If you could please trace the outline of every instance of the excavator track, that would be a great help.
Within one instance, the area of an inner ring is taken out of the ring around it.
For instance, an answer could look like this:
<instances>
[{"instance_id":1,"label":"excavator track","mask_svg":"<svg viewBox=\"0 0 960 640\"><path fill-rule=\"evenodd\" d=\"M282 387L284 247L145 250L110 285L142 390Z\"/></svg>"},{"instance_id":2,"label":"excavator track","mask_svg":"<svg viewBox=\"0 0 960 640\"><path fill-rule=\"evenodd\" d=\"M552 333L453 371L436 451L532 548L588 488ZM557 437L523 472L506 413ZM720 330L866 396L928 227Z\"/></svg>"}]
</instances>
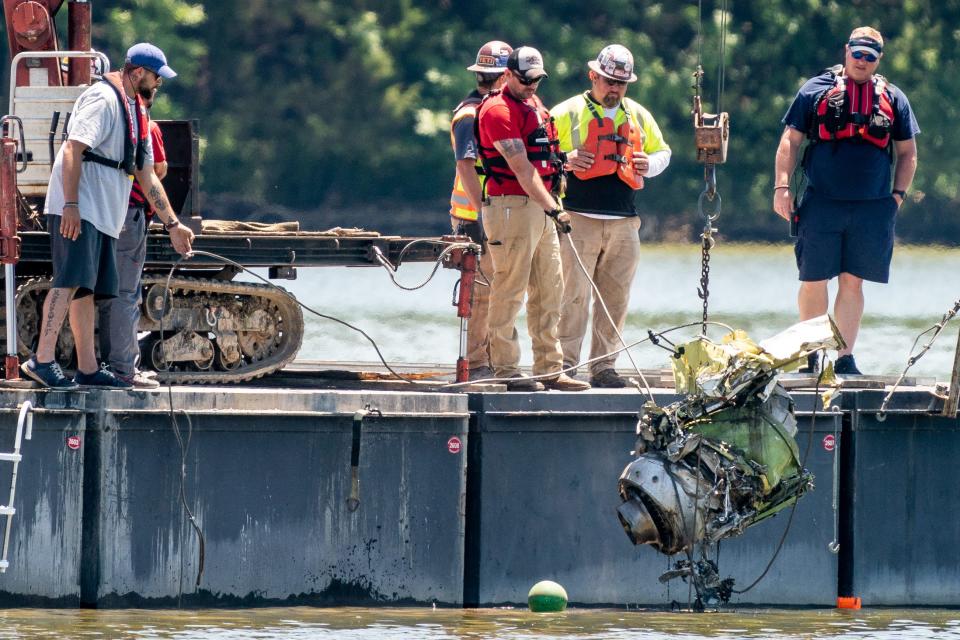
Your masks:
<instances>
[{"instance_id":1,"label":"excavator track","mask_svg":"<svg viewBox=\"0 0 960 640\"><path fill-rule=\"evenodd\" d=\"M159 381L175 383L236 383L255 379L281 369L294 359L301 345L304 331L302 311L294 297L279 286L196 278L174 277L168 281L172 295L164 307L163 298L168 284L165 276L145 275L143 279L143 303L140 330L150 332L143 349L143 361L157 370ZM182 359L191 352L199 357Z\"/></svg>"},{"instance_id":2,"label":"excavator track","mask_svg":"<svg viewBox=\"0 0 960 640\"><path fill-rule=\"evenodd\" d=\"M211 384L238 383L255 379L281 369L294 359L301 345L304 329L302 312L298 303L285 289L270 285L191 277L173 277L168 280L166 276L145 274L142 281L141 332L141 368L155 370L161 382L180 384ZM23 359L36 349L43 299L52 284L49 278L31 278L23 281L17 289L18 351ZM56 358L65 369L75 364L73 336L69 330L61 331Z\"/></svg>"}]
</instances>

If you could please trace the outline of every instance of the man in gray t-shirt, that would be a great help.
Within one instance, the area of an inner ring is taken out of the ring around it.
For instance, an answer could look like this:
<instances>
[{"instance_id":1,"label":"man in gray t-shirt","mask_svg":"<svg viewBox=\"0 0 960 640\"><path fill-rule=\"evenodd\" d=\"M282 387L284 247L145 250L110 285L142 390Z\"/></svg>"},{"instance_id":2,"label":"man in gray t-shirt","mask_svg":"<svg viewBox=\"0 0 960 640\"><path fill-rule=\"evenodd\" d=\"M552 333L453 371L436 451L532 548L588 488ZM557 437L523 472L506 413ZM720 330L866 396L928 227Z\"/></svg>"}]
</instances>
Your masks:
<instances>
[{"instance_id":1,"label":"man in gray t-shirt","mask_svg":"<svg viewBox=\"0 0 960 640\"><path fill-rule=\"evenodd\" d=\"M80 385L110 388L129 388L131 384L98 367L94 346L94 297L108 298L117 296L118 280L115 259L115 243L124 222L133 175L141 183L145 195L171 237L175 249L182 254L189 254L194 233L180 225L153 170L153 157L142 96L150 96L165 78L176 77L159 48L143 42L130 48L122 71L111 73L81 94L74 108L66 141L61 147L52 170L45 207L53 260L53 283L44 303L37 353L20 367L23 373L46 387L68 389ZM65 377L54 359L58 336L68 312L76 346L78 370L73 382Z\"/></svg>"}]
</instances>

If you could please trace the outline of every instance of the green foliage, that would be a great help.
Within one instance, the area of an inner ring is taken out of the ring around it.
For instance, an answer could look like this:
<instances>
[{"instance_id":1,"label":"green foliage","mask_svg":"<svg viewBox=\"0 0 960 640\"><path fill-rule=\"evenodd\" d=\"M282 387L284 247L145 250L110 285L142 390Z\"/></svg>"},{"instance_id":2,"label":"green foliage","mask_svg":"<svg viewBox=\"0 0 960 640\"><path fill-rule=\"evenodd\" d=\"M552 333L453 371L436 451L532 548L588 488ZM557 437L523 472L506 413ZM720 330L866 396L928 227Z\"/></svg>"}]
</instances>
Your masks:
<instances>
[{"instance_id":1,"label":"green foliage","mask_svg":"<svg viewBox=\"0 0 960 640\"><path fill-rule=\"evenodd\" d=\"M718 170L724 209L718 225L725 236L740 239L783 239L786 225L771 210L773 157L782 128L780 120L802 81L841 59L841 47L853 27L868 24L881 29L887 40L881 72L908 94L924 133L918 138L920 165L910 202L902 211L899 230L906 239L954 242L960 229L954 214L960 206L960 156L952 145L960 104L960 76L949 71L960 56L960 0L825 0L703 1L700 25L697 2L638 0L555 1L550 3L383 0L118 0L94 6L94 43L118 65L129 43L149 39L163 48L181 77L164 85L157 116L199 118L204 139L203 186L208 193L232 193L301 210L336 208L380 212L389 218L399 210L419 209L420 221L442 230L454 167L447 128L451 108L473 87L473 75L466 71L481 43L494 38L538 47L544 54L550 76L539 91L549 106L586 88L586 63L606 44L618 41L633 50L640 79L628 93L652 111L674 151L672 165L637 198L645 218L694 237L702 225L695 208L703 183L701 166L695 164L690 113L692 75L702 51L704 108L718 107L720 8L729 7L721 107L730 112L732 128L729 162ZM378 227L376 218L342 222Z\"/></svg>"},{"instance_id":2,"label":"green foliage","mask_svg":"<svg viewBox=\"0 0 960 640\"><path fill-rule=\"evenodd\" d=\"M180 75L159 93L152 113L157 119L193 117L185 112L179 99L197 79L200 73L200 62L207 53L208 43L199 37L199 31L206 18L202 3L179 0L119 0L108 5L94 5L94 27L91 35L93 47L108 55L115 70L122 66L127 48L137 42L147 41L156 44L168 54L170 64ZM57 16L62 20L65 9Z\"/></svg>"}]
</instances>

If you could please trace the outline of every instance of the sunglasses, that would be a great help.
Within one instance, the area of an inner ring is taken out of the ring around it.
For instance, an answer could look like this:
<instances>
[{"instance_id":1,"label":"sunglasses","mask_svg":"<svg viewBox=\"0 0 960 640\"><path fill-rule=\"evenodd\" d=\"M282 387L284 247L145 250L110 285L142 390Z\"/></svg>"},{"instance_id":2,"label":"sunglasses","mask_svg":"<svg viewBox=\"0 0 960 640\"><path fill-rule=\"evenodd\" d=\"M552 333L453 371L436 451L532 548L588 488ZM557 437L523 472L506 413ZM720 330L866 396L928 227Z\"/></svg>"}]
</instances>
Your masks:
<instances>
[{"instance_id":1,"label":"sunglasses","mask_svg":"<svg viewBox=\"0 0 960 640\"><path fill-rule=\"evenodd\" d=\"M515 76L520 83L525 86L531 86L538 83L545 78L541 76L534 79L528 79L516 73Z\"/></svg>"},{"instance_id":2,"label":"sunglasses","mask_svg":"<svg viewBox=\"0 0 960 640\"><path fill-rule=\"evenodd\" d=\"M864 59L868 62L872 63L877 61L878 57L874 54L861 51L852 51L851 54L852 57L857 60Z\"/></svg>"},{"instance_id":3,"label":"sunglasses","mask_svg":"<svg viewBox=\"0 0 960 640\"><path fill-rule=\"evenodd\" d=\"M156 80L156 86L158 87L163 84L163 77L147 67L141 66L140 68L144 69L147 72Z\"/></svg>"},{"instance_id":4,"label":"sunglasses","mask_svg":"<svg viewBox=\"0 0 960 640\"><path fill-rule=\"evenodd\" d=\"M627 81L617 80L611 79L604 76L600 76L603 81L609 86L620 87L628 85Z\"/></svg>"}]
</instances>

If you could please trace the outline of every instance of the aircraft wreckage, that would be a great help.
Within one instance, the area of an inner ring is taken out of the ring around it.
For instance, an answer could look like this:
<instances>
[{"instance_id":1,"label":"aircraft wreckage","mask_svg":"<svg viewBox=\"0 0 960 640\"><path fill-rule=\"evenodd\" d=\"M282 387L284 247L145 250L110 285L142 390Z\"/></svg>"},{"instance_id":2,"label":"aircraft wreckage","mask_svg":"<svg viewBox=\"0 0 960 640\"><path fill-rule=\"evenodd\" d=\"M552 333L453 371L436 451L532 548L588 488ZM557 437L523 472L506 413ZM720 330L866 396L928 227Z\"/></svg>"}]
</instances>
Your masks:
<instances>
[{"instance_id":1,"label":"aircraft wreckage","mask_svg":"<svg viewBox=\"0 0 960 640\"><path fill-rule=\"evenodd\" d=\"M660 578L662 582L679 577L694 583L700 604L726 602L732 594L733 579L720 580L715 563L706 558L705 548L722 539L742 534L744 530L796 502L813 484L813 475L803 468L795 438L798 429L791 397L778 382L779 373L797 369L810 352L826 348L837 349L843 344L835 325L827 315L798 324L768 340L756 344L742 331L731 332L718 344L702 336L675 348L672 364L677 390L687 397L663 408L648 401L638 422L634 459L623 471L618 482L622 503L617 510L620 521L634 545L648 544L668 556L684 551L688 555ZM819 382L825 389L835 383L831 366ZM701 560L693 561L695 547L701 550ZM829 400L830 391L824 396L824 407Z\"/></svg>"}]
</instances>

